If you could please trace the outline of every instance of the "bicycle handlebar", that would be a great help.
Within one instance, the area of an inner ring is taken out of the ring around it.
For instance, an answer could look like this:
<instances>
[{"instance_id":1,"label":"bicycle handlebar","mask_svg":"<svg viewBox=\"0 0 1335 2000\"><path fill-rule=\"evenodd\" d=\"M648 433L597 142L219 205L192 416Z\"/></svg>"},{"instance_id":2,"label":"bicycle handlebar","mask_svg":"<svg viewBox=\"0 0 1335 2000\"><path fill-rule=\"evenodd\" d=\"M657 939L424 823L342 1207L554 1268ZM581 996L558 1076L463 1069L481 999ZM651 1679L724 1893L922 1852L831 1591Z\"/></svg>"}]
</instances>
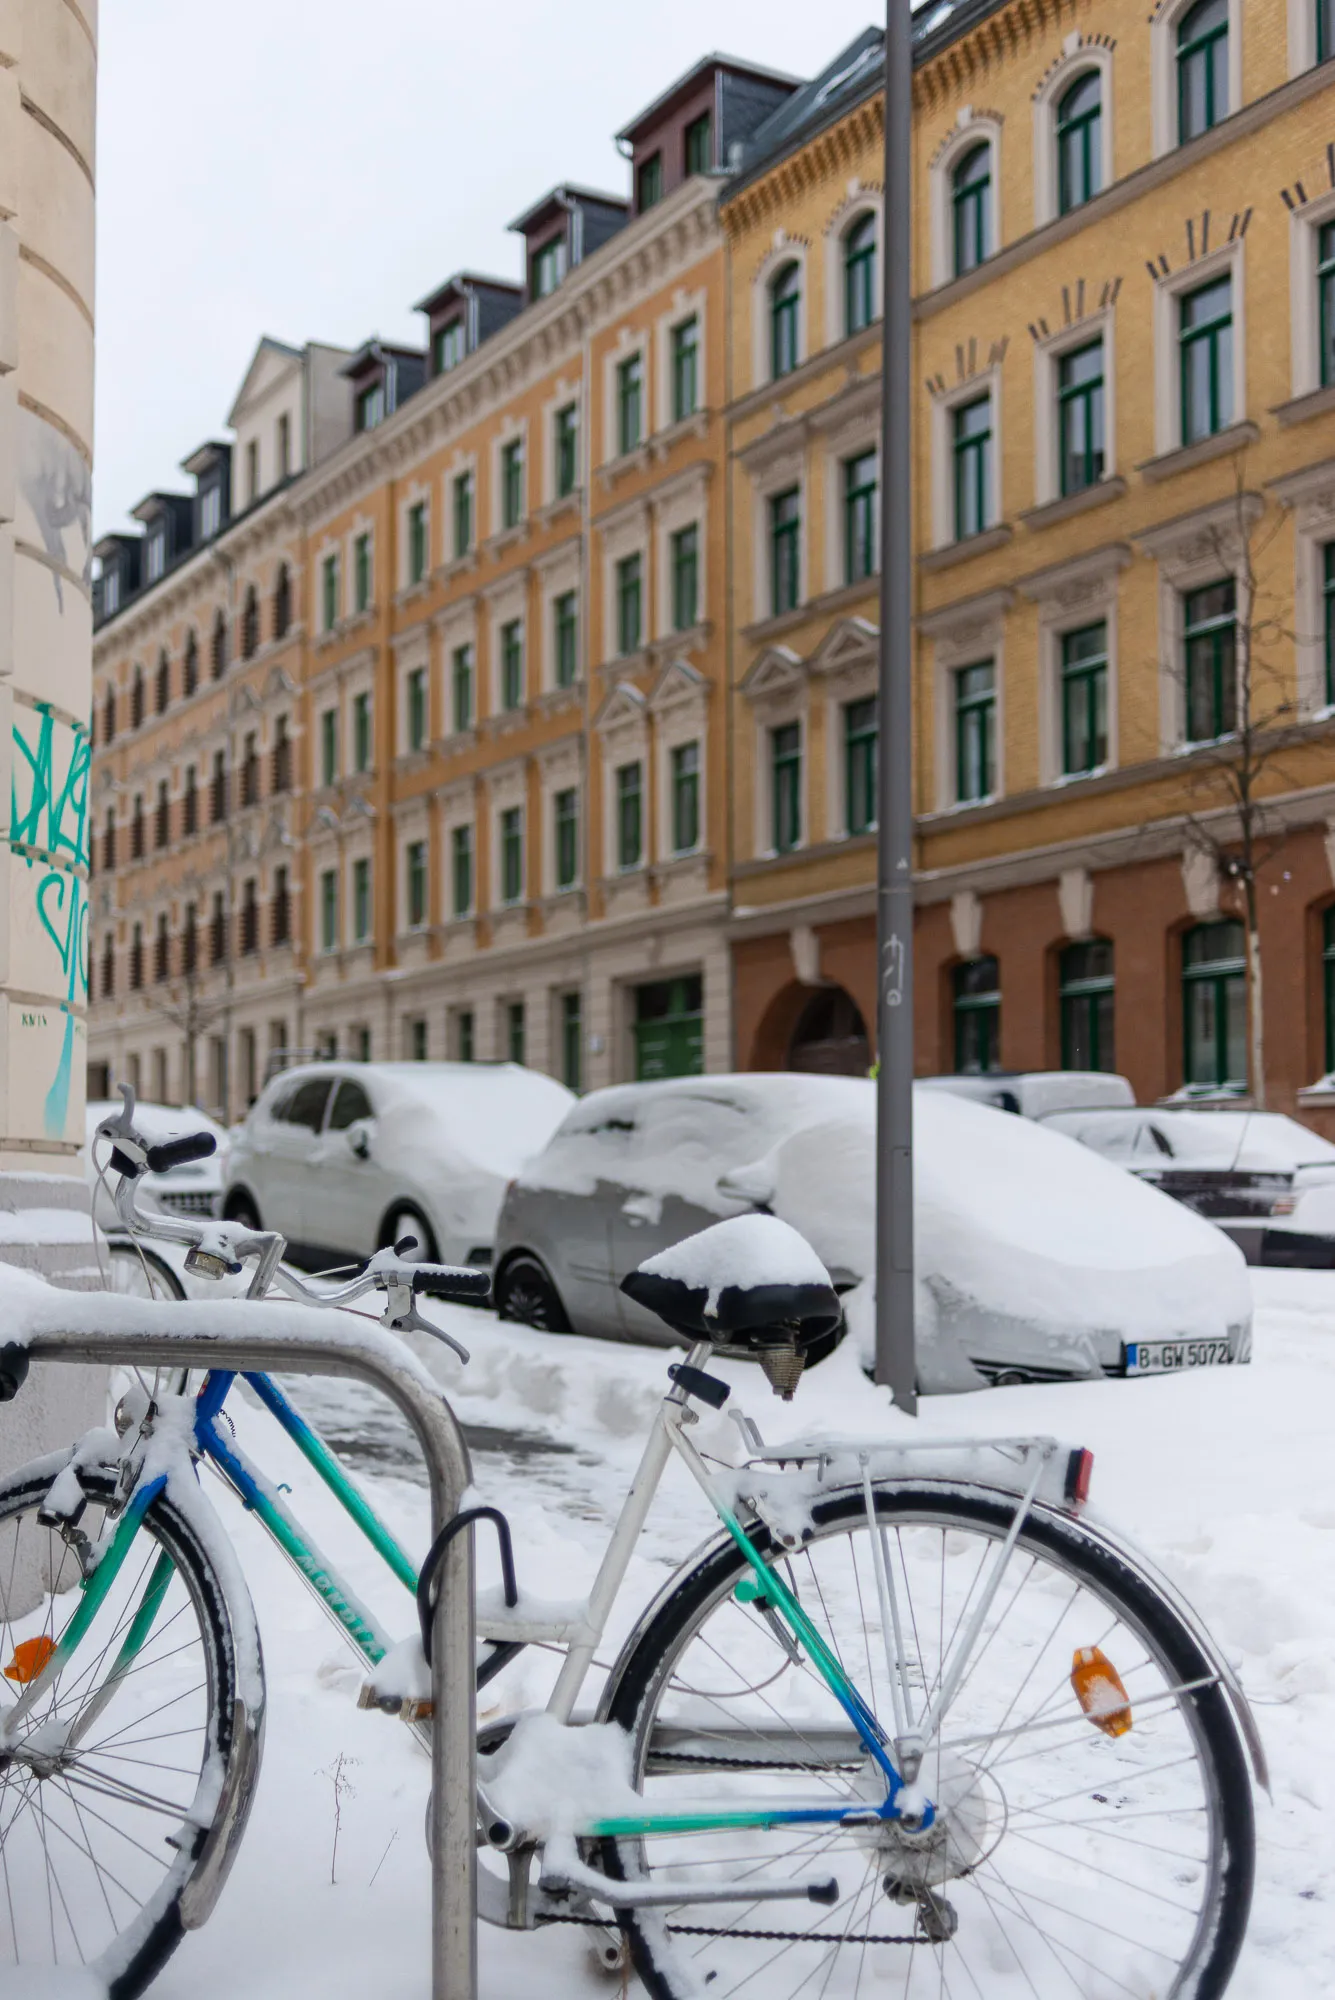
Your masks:
<instances>
[{"instance_id":1,"label":"bicycle handlebar","mask_svg":"<svg viewBox=\"0 0 1335 2000\"><path fill-rule=\"evenodd\" d=\"M212 1133L202 1130L146 1148L147 1168L156 1173L164 1173L179 1165L211 1156L216 1150L216 1141Z\"/></svg>"},{"instance_id":2,"label":"bicycle handlebar","mask_svg":"<svg viewBox=\"0 0 1335 2000\"><path fill-rule=\"evenodd\" d=\"M487 1299L491 1290L491 1280L488 1272L467 1267L424 1265L412 1267L412 1289L415 1295L457 1302Z\"/></svg>"}]
</instances>

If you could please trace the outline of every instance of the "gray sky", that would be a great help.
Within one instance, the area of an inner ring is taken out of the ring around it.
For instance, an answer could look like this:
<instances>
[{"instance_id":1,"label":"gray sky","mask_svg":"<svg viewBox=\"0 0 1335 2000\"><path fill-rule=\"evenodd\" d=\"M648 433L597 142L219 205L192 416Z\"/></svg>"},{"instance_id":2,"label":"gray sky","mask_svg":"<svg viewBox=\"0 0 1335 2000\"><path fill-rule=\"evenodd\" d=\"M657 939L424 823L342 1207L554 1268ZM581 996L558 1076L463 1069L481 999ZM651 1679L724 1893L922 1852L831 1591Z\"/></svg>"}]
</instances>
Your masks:
<instances>
[{"instance_id":1,"label":"gray sky","mask_svg":"<svg viewBox=\"0 0 1335 2000\"><path fill-rule=\"evenodd\" d=\"M376 0L235 0L206 9L182 0L111 0L103 6L99 95L97 365L95 520L99 534L123 524L127 510L154 487L188 488L178 460L219 431L259 335L354 345L372 334L421 341L413 304L456 267L520 276L520 243L504 225L563 178L625 193L628 174L610 136L700 56L714 49L807 77L881 13L876 0L677 0L668 8L621 0Z\"/></svg>"}]
</instances>

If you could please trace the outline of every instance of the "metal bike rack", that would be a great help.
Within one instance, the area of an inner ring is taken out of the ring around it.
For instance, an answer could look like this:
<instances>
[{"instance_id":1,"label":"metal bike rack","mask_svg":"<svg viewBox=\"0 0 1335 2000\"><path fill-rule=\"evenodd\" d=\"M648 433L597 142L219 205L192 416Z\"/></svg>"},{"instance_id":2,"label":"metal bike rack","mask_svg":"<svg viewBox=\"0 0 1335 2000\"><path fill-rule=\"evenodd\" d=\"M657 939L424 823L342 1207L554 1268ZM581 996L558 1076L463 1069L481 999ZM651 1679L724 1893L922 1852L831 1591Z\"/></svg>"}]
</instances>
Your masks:
<instances>
[{"instance_id":1,"label":"metal bike rack","mask_svg":"<svg viewBox=\"0 0 1335 2000\"><path fill-rule=\"evenodd\" d=\"M338 1375L363 1380L390 1397L410 1423L424 1452L429 1472L433 1539L459 1509L472 1476L467 1446L444 1394L424 1380L420 1366L396 1337L361 1315L339 1313L334 1329L322 1335L319 1311L267 1301L134 1302L143 1324L131 1332L108 1327L105 1294L57 1294L36 1314L24 1312L31 1329L25 1344L32 1361ZM472 1535L457 1535L444 1557L433 1629L432 1698L432 2000L476 2000L475 1618ZM193 1313L201 1320L197 1330L181 1330ZM115 1300L119 1320L130 1301Z\"/></svg>"}]
</instances>

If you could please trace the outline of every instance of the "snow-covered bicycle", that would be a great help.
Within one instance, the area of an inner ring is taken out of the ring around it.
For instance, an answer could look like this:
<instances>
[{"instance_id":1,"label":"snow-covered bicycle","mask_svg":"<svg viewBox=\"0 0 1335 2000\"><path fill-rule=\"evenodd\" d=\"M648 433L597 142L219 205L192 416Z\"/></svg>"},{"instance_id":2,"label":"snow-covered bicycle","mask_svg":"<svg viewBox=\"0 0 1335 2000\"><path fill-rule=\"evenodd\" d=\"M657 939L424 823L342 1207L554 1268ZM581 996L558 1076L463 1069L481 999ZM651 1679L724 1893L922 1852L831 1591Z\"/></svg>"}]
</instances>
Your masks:
<instances>
[{"instance_id":1,"label":"snow-covered bicycle","mask_svg":"<svg viewBox=\"0 0 1335 2000\"><path fill-rule=\"evenodd\" d=\"M142 1992L186 1930L211 1910L246 1821L262 1740L263 1674L253 1609L222 1526L194 1489L191 1462L211 1462L286 1552L369 1667L363 1702L431 1728L424 1663L441 1552L449 1535L486 1516L500 1532L504 1587L479 1599L479 1684L530 1643L565 1654L546 1709L490 1725L479 1742L480 1914L514 1928L585 1924L608 1965L629 1957L653 1997L849 2000L887 1980L897 1994L1210 2000L1226 1988L1246 1927L1253 1867L1252 1775L1266 1783L1260 1744L1236 1679L1195 1616L1151 1565L1085 1511L1091 1454L1045 1438L909 1442L827 1438L769 1448L709 1364L714 1352L751 1357L786 1397L839 1308L824 1271L800 1239L769 1217L720 1224L646 1264L625 1283L686 1341L586 1604L549 1606L520 1592L504 1518L480 1508L447 1524L419 1571L271 1378L246 1378L418 1604L420 1635L395 1645L238 1445L225 1412L232 1374L138 1384L120 1401L115 1426L0 1483L0 1966L88 1965L117 2000ZM130 1100L108 1127L125 1231L185 1245L191 1270L214 1276L254 1263L249 1296L281 1292L327 1308L382 1291L385 1325L446 1335L420 1317L418 1297L476 1298L486 1280L382 1251L351 1284L317 1296L281 1263L281 1236L137 1211L135 1179L195 1142L154 1150L135 1132ZM651 1502L673 1457L685 1464L721 1524L639 1616L588 1712L579 1703ZM25 1365L0 1330L0 1396L16 1393Z\"/></svg>"}]
</instances>

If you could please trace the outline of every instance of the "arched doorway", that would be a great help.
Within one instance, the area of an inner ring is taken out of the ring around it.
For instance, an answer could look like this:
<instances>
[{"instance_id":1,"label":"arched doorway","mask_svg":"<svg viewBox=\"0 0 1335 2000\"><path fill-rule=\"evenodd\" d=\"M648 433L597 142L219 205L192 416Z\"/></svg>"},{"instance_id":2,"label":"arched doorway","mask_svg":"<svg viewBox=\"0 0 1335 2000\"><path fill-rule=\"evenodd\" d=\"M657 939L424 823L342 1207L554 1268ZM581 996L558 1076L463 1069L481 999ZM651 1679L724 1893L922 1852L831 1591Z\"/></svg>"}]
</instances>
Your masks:
<instances>
[{"instance_id":1,"label":"arched doorway","mask_svg":"<svg viewBox=\"0 0 1335 2000\"><path fill-rule=\"evenodd\" d=\"M870 1044L863 1016L851 996L842 987L828 986L813 991L800 1012L788 1043L787 1068L809 1073L866 1076L871 1062Z\"/></svg>"}]
</instances>

